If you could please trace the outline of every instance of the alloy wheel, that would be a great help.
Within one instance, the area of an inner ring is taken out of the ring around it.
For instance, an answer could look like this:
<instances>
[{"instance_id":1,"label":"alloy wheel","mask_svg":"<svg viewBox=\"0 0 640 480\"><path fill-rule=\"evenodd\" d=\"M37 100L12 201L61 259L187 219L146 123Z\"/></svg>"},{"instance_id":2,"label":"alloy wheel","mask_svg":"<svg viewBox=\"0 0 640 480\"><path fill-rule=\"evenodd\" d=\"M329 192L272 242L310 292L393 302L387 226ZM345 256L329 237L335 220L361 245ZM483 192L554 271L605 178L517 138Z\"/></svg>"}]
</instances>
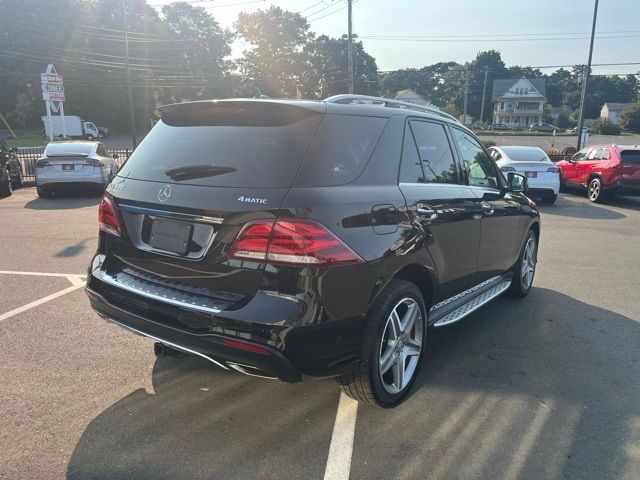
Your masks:
<instances>
[{"instance_id":1,"label":"alloy wheel","mask_svg":"<svg viewBox=\"0 0 640 480\"><path fill-rule=\"evenodd\" d=\"M536 241L534 237L530 237L528 240L524 250L521 267L521 284L523 289L527 290L531 287L535 273L536 259Z\"/></svg>"},{"instance_id":2,"label":"alloy wheel","mask_svg":"<svg viewBox=\"0 0 640 480\"><path fill-rule=\"evenodd\" d=\"M596 179L595 179L590 182L588 190L588 195L590 200L595 202L598 198L600 194L601 186L600 181Z\"/></svg>"},{"instance_id":3,"label":"alloy wheel","mask_svg":"<svg viewBox=\"0 0 640 480\"><path fill-rule=\"evenodd\" d=\"M414 299L407 297L399 301L392 310L384 327L378 358L379 366L379 373L382 384L386 391L392 394L396 394L403 390L411 381L416 372L422 349L423 337L423 324L421 308Z\"/></svg>"}]
</instances>

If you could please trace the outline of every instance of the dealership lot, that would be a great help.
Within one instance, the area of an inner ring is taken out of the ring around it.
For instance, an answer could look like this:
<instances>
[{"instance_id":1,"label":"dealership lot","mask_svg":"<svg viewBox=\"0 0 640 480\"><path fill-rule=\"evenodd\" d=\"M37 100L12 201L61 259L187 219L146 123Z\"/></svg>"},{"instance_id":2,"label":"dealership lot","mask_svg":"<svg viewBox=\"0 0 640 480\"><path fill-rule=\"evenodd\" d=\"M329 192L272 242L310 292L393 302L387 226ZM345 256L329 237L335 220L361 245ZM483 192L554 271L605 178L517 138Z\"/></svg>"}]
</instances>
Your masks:
<instances>
[{"instance_id":1,"label":"dealership lot","mask_svg":"<svg viewBox=\"0 0 640 480\"><path fill-rule=\"evenodd\" d=\"M350 478L551 478L640 479L640 325L638 233L640 229L640 199L623 198L604 205L590 204L583 196L563 194L555 206L541 206L543 229L535 287L525 300L498 299L452 327L431 331L426 361L409 400L394 410L357 408L342 399L333 380L290 385L217 370L199 359L154 358L151 341L130 334L99 319L90 309L80 284L96 244L97 198L80 196L38 200L34 188L25 188L0 201L0 379L0 478L114 478L341 478L350 470Z\"/></svg>"}]
</instances>

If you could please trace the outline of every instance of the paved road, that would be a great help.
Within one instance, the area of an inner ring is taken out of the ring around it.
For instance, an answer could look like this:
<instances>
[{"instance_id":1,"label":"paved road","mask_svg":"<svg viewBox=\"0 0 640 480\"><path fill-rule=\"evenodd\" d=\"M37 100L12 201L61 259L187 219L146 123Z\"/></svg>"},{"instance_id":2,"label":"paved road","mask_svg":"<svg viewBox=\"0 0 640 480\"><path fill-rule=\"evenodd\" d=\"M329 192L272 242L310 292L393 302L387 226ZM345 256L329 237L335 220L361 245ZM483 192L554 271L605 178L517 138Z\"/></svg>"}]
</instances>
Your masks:
<instances>
[{"instance_id":1,"label":"paved road","mask_svg":"<svg viewBox=\"0 0 640 480\"><path fill-rule=\"evenodd\" d=\"M39 200L31 187L0 201L0 270L66 274L71 276L32 276L0 274L0 316L63 290L70 292L0 320L0 479L166 479L324 478L340 396L332 380L289 385L216 370L198 359L155 359L151 342L104 323L92 313L74 275L82 275L96 243L96 198L77 197ZM640 303L638 299L640 199L624 199L608 205L592 205L580 196L562 195L555 206L544 206L542 241L535 287L526 300L498 299L455 326L430 332L428 355L411 397L398 409L384 411L362 407L357 410L350 479L481 478L640 479L640 360Z\"/></svg>"}]
</instances>

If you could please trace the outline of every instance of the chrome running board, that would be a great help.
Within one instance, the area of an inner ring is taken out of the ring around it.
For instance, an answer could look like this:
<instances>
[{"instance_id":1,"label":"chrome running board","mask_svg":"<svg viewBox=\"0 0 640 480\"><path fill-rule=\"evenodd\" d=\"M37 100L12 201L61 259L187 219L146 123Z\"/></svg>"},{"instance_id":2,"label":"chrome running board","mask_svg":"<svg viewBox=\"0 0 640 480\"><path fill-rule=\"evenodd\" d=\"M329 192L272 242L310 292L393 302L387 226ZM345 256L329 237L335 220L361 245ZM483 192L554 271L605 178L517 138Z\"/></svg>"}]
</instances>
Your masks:
<instances>
[{"instance_id":1,"label":"chrome running board","mask_svg":"<svg viewBox=\"0 0 640 480\"><path fill-rule=\"evenodd\" d=\"M435 319L432 326L440 327L452 324L462 319L503 293L510 287L511 281L511 277L495 277L468 290L437 304L430 310L429 315Z\"/></svg>"}]
</instances>

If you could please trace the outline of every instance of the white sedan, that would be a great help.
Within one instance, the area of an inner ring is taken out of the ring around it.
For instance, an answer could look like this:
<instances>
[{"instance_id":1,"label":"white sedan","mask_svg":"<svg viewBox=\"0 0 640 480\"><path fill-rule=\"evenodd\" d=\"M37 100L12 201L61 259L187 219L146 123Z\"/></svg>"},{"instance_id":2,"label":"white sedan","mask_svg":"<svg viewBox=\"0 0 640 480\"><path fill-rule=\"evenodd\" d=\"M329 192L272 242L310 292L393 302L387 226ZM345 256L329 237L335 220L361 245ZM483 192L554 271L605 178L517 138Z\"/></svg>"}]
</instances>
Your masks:
<instances>
[{"instance_id":1,"label":"white sedan","mask_svg":"<svg viewBox=\"0 0 640 480\"><path fill-rule=\"evenodd\" d=\"M521 174L527 178L528 188L526 192L528 196L539 198L552 204L556 201L560 186L559 170L542 149L537 147L517 146L501 146L499 147L490 147L489 152L499 167L506 175L510 172Z\"/></svg>"}]
</instances>

